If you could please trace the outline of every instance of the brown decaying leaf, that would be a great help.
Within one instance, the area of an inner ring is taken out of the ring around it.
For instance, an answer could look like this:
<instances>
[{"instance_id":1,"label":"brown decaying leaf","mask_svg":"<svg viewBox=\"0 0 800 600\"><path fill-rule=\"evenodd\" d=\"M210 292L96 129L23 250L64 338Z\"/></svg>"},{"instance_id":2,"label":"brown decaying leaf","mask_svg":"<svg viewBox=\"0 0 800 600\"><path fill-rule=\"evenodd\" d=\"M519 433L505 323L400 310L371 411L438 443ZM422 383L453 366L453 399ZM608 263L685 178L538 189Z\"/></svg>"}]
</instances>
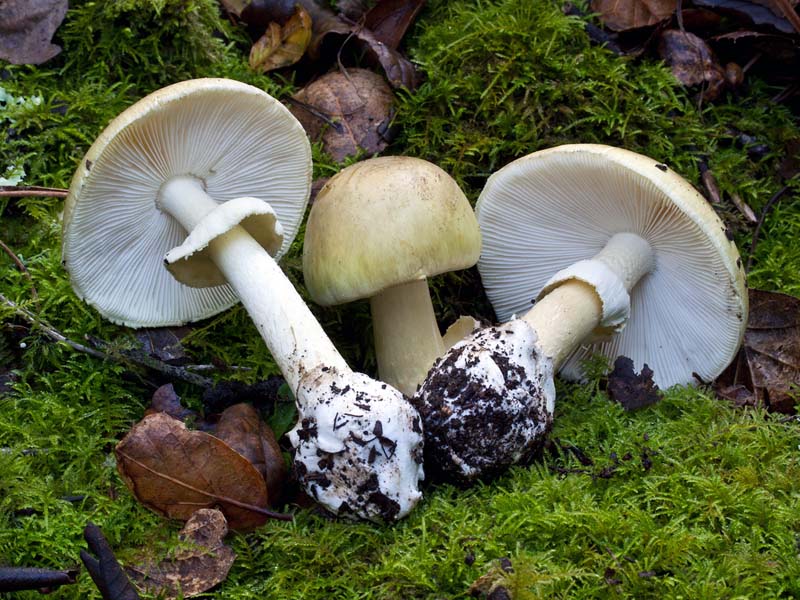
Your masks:
<instances>
[{"instance_id":1,"label":"brown decaying leaf","mask_svg":"<svg viewBox=\"0 0 800 600\"><path fill-rule=\"evenodd\" d=\"M287 474L287 469L279 446L269 426L261 420L257 411L250 404L240 403L228 408L221 414L213 434L250 461L264 478L267 484L268 496L271 504L277 503L283 492Z\"/></svg>"},{"instance_id":2,"label":"brown decaying leaf","mask_svg":"<svg viewBox=\"0 0 800 600\"><path fill-rule=\"evenodd\" d=\"M405 58L398 52L376 38L372 32L358 24L349 23L338 17L328 10L318 5L312 0L300 0L301 4L307 9L312 18L313 24L313 34L308 50L308 55L313 59L319 58L323 41L330 36L339 36L343 43L352 37L364 49L369 57L380 64L384 71L389 82L394 87L403 87L412 90L416 88L420 80L419 74L413 64Z\"/></svg>"},{"instance_id":3,"label":"brown decaying leaf","mask_svg":"<svg viewBox=\"0 0 800 600\"><path fill-rule=\"evenodd\" d=\"M142 344L144 351L150 355L164 362L171 364L180 364L186 361L186 355L180 341L192 330L187 326L180 327L170 327L144 328L136 331L136 337Z\"/></svg>"},{"instance_id":4,"label":"brown decaying leaf","mask_svg":"<svg viewBox=\"0 0 800 600\"><path fill-rule=\"evenodd\" d=\"M179 538L191 547L183 547L169 557L157 561L147 558L140 560L142 564L126 568L127 574L137 586L151 594L170 599L175 598L196 596L212 588L226 579L228 573L235 559L235 552L222 541L229 531L223 512L213 509L200 509L191 516L179 534Z\"/></svg>"},{"instance_id":5,"label":"brown decaying leaf","mask_svg":"<svg viewBox=\"0 0 800 600\"><path fill-rule=\"evenodd\" d=\"M365 14L365 25L373 34L376 39L392 49L397 49L407 30L425 4L425 0L380 0Z\"/></svg>"},{"instance_id":6,"label":"brown decaying leaf","mask_svg":"<svg viewBox=\"0 0 800 600\"><path fill-rule=\"evenodd\" d=\"M250 4L250 0L220 0L220 3L225 11L234 15L238 17L241 15L243 10Z\"/></svg>"},{"instance_id":7,"label":"brown decaying leaf","mask_svg":"<svg viewBox=\"0 0 800 600\"><path fill-rule=\"evenodd\" d=\"M624 31L657 24L671 17L675 11L677 6L675 0L592 0L591 5L592 11L598 13L605 26L615 31Z\"/></svg>"},{"instance_id":8,"label":"brown decaying leaf","mask_svg":"<svg viewBox=\"0 0 800 600\"><path fill-rule=\"evenodd\" d=\"M326 74L299 91L294 97L300 104L289 107L293 114L302 123L312 140L322 140L324 148L336 161L341 161L362 149L371 155L382 151L388 144L386 136L393 112L393 94L383 78L374 72L363 69L349 69L345 72L334 72ZM326 122L301 105L307 105L317 112L328 116L334 125Z\"/></svg>"},{"instance_id":9,"label":"brown decaying leaf","mask_svg":"<svg viewBox=\"0 0 800 600\"><path fill-rule=\"evenodd\" d=\"M795 405L800 399L800 299L785 294L749 289L750 313L742 350L728 369L720 375L714 385L718 395L732 401L737 405L765 407L771 411L789 414L795 413Z\"/></svg>"},{"instance_id":10,"label":"brown decaying leaf","mask_svg":"<svg viewBox=\"0 0 800 600\"><path fill-rule=\"evenodd\" d=\"M744 15L756 25L768 25L784 33L800 33L800 18L792 5L798 3L789 0L693 0L695 4L724 11L729 13Z\"/></svg>"},{"instance_id":11,"label":"brown decaying leaf","mask_svg":"<svg viewBox=\"0 0 800 600\"><path fill-rule=\"evenodd\" d=\"M653 372L646 363L639 374L635 373L632 359L620 355L615 361L613 371L609 374L607 390L611 399L621 404L623 408L630 411L650 405L659 401L661 397L660 390L653 380Z\"/></svg>"},{"instance_id":12,"label":"brown decaying leaf","mask_svg":"<svg viewBox=\"0 0 800 600\"><path fill-rule=\"evenodd\" d=\"M151 405L145 410L145 415L159 413L163 412L176 419L184 422L188 419L193 419L197 417L197 413L182 406L180 398L175 391L172 383L168 383L163 385L156 389L151 399Z\"/></svg>"},{"instance_id":13,"label":"brown decaying leaf","mask_svg":"<svg viewBox=\"0 0 800 600\"><path fill-rule=\"evenodd\" d=\"M186 520L198 509L218 507L223 511L232 529L250 529L264 524L271 513L267 508L268 494L265 480L253 465L221 440L207 433L188 430L183 423L163 413L144 416L117 445L115 451L119 473L137 499L152 510L167 517Z\"/></svg>"},{"instance_id":14,"label":"brown decaying leaf","mask_svg":"<svg viewBox=\"0 0 800 600\"><path fill-rule=\"evenodd\" d=\"M294 64L303 56L311 40L312 30L312 23L310 15L301 5L297 5L295 12L289 20L282 26L276 22L270 22L263 36L256 41L252 47L249 57L249 64L254 70L265 72Z\"/></svg>"},{"instance_id":15,"label":"brown decaying leaf","mask_svg":"<svg viewBox=\"0 0 800 600\"><path fill-rule=\"evenodd\" d=\"M713 100L718 97L726 86L725 71L720 65L715 55L706 42L692 33L673 29L661 32L658 51L660 56L671 68L673 74L682 84L688 87L702 85L702 97L706 100Z\"/></svg>"},{"instance_id":16,"label":"brown decaying leaf","mask_svg":"<svg viewBox=\"0 0 800 600\"><path fill-rule=\"evenodd\" d=\"M68 0L5 0L0 3L0 58L14 64L42 64L60 53L61 47L51 43L53 35L65 17L68 6Z\"/></svg>"}]
</instances>

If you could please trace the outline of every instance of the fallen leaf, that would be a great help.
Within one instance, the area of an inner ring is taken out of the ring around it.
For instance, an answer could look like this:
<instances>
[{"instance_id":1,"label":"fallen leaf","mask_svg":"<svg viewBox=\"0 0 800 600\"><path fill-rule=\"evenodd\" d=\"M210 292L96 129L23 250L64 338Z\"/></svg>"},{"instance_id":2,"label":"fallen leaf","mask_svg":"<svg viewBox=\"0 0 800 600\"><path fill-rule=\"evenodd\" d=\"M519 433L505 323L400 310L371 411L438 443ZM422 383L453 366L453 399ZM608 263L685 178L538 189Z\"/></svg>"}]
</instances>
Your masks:
<instances>
[{"instance_id":1,"label":"fallen leaf","mask_svg":"<svg viewBox=\"0 0 800 600\"><path fill-rule=\"evenodd\" d=\"M592 0L591 5L592 11L598 13L601 20L605 26L615 31L622 31L655 25L670 18L676 10L676 4L674 0Z\"/></svg>"},{"instance_id":2,"label":"fallen leaf","mask_svg":"<svg viewBox=\"0 0 800 600\"><path fill-rule=\"evenodd\" d=\"M337 0L336 5L337 8L344 16L353 21L357 21L361 19L370 8L373 3L372 0Z\"/></svg>"},{"instance_id":3,"label":"fallen leaf","mask_svg":"<svg viewBox=\"0 0 800 600\"><path fill-rule=\"evenodd\" d=\"M734 14L743 15L757 25L767 25L784 33L800 33L800 18L794 10L793 3L788 0L693 0L696 5L712 8Z\"/></svg>"},{"instance_id":4,"label":"fallen leaf","mask_svg":"<svg viewBox=\"0 0 800 600\"><path fill-rule=\"evenodd\" d=\"M684 85L688 87L702 85L702 97L707 100L715 100L726 86L725 72L713 52L706 42L692 33L673 29L661 32L658 51L660 56L671 68L673 75Z\"/></svg>"},{"instance_id":5,"label":"fallen leaf","mask_svg":"<svg viewBox=\"0 0 800 600\"><path fill-rule=\"evenodd\" d=\"M625 410L629 411L644 407L659 402L661 395L658 387L653 380L653 372L646 363L639 374L635 373L632 359L620 355L615 361L613 370L608 376L607 390L611 399L621 404Z\"/></svg>"},{"instance_id":6,"label":"fallen leaf","mask_svg":"<svg viewBox=\"0 0 800 600\"><path fill-rule=\"evenodd\" d=\"M263 36L257 40L250 50L249 63L254 70L266 72L294 64L303 56L310 42L312 33L312 22L309 14L302 6L298 4L292 16L283 26L274 21L269 23Z\"/></svg>"},{"instance_id":7,"label":"fallen leaf","mask_svg":"<svg viewBox=\"0 0 800 600\"><path fill-rule=\"evenodd\" d=\"M249 529L262 525L273 513L267 509L268 495L265 480L250 462L218 438L204 432L188 430L183 423L163 413L157 413L143 417L117 445L115 451L119 473L136 498L151 510L170 518L186 520L198 509L218 507L223 511L232 529Z\"/></svg>"},{"instance_id":8,"label":"fallen leaf","mask_svg":"<svg viewBox=\"0 0 800 600\"><path fill-rule=\"evenodd\" d=\"M186 326L169 328L170 327L145 328L138 330L135 335L138 341L142 343L143 349L146 353L165 363L176 365L185 363L187 358L181 343L182 339L191 332L191 328Z\"/></svg>"},{"instance_id":9,"label":"fallen leaf","mask_svg":"<svg viewBox=\"0 0 800 600\"><path fill-rule=\"evenodd\" d=\"M321 140L325 151L338 163L362 150L369 154L380 153L388 144L387 135L393 114L393 94L383 78L374 72L363 69L349 69L345 72L332 72L321 77L296 93L294 98L299 104L293 103L290 109L306 130L312 140ZM324 115L327 120L319 117Z\"/></svg>"},{"instance_id":10,"label":"fallen leaf","mask_svg":"<svg viewBox=\"0 0 800 600\"><path fill-rule=\"evenodd\" d=\"M353 39L367 55L370 59L378 63L383 69L390 84L394 87L402 87L412 90L416 88L420 80L419 74L413 64L394 49L377 39L371 31L360 24L347 22L330 11L322 7L312 0L300 0L301 4L307 9L312 18L313 24L313 35L308 50L308 55L313 59L318 59L321 55L323 43L330 38L336 38L341 47L347 41Z\"/></svg>"},{"instance_id":11,"label":"fallen leaf","mask_svg":"<svg viewBox=\"0 0 800 600\"><path fill-rule=\"evenodd\" d=\"M225 11L234 15L238 17L242 14L243 10L248 7L252 0L220 0L220 3Z\"/></svg>"},{"instance_id":12,"label":"fallen leaf","mask_svg":"<svg viewBox=\"0 0 800 600\"><path fill-rule=\"evenodd\" d=\"M145 415L162 412L180 421L185 422L189 419L196 419L197 413L184 407L180 402L180 398L175 391L172 383L168 383L157 388L152 397L150 406L145 410Z\"/></svg>"},{"instance_id":13,"label":"fallen leaf","mask_svg":"<svg viewBox=\"0 0 800 600\"><path fill-rule=\"evenodd\" d=\"M374 34L375 39L392 49L397 49L407 30L425 4L425 0L380 0L366 13L364 25Z\"/></svg>"},{"instance_id":14,"label":"fallen leaf","mask_svg":"<svg viewBox=\"0 0 800 600\"><path fill-rule=\"evenodd\" d=\"M41 64L51 59L61 52L61 47L51 43L52 37L67 13L68 0L4 0L0 5L0 58L14 64Z\"/></svg>"},{"instance_id":15,"label":"fallen leaf","mask_svg":"<svg viewBox=\"0 0 800 600\"><path fill-rule=\"evenodd\" d=\"M151 560L137 566L125 568L127 573L137 586L155 596L172 599L199 595L224 581L235 559L235 552L222 541L228 532L228 525L222 512L212 509L200 509L191 516L179 534L179 539L189 547L182 547L168 557L156 562Z\"/></svg>"},{"instance_id":16,"label":"fallen leaf","mask_svg":"<svg viewBox=\"0 0 800 600\"><path fill-rule=\"evenodd\" d=\"M714 383L714 388L719 396L744 406L762 406L772 411L789 414L796 413L796 405L800 397L800 299L784 294L751 289L749 293L750 311L742 349L731 365Z\"/></svg>"},{"instance_id":17,"label":"fallen leaf","mask_svg":"<svg viewBox=\"0 0 800 600\"><path fill-rule=\"evenodd\" d=\"M276 504L282 496L287 475L286 464L272 430L261 420L257 411L250 404L240 403L226 409L221 415L216 427L212 433L253 464L265 480L267 484L268 496L272 504Z\"/></svg>"}]
</instances>

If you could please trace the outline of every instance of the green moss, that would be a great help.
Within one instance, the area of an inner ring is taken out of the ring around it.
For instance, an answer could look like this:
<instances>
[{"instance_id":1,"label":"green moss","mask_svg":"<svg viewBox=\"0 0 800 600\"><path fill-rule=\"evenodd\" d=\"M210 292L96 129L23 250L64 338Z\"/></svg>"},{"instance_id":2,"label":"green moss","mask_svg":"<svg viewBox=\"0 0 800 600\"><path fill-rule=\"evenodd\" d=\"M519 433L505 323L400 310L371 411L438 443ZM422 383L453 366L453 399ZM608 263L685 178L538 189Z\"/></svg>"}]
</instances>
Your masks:
<instances>
[{"instance_id":1,"label":"green moss","mask_svg":"<svg viewBox=\"0 0 800 600\"><path fill-rule=\"evenodd\" d=\"M660 404L632 414L609 402L594 380L586 386L560 384L553 448L540 462L469 490L428 485L424 502L408 519L390 528L330 521L301 508L294 523L271 523L253 533L231 537L239 558L215 598L464 598L471 582L487 572L521 598L775 597L800 595L797 422L730 408L703 390L672 390ZM490 173L516 157L563 142L597 142L624 146L668 163L699 186L698 158L707 160L725 194L737 193L757 211L784 185L777 171L787 140L800 137L796 116L770 100L776 91L758 80L715 103L701 105L655 61L618 58L588 42L581 20L564 16L552 1L496 0L465 3L431 0L406 43L427 77L417 93L400 93L397 119L400 135L388 151L425 157L453 173L473 201ZM19 373L13 392L0 396L0 563L62 568L76 566L86 521L98 522L123 560L134 560L138 547L170 545L177 530L135 502L116 474L111 451L116 440L140 417L158 379L70 351L37 331L0 330L0 359ZM0 101L0 137L5 165L22 165L28 184L67 186L77 162L108 121L138 98L162 86L187 77L226 76L253 83L280 97L292 91L291 80L249 72L246 62L247 40L221 16L216 0L137 0L93 2L75 0L56 38L65 51L41 67L3 67L3 90L18 97L42 96L38 106ZM24 260L33 284L0 252L0 291L79 341L91 334L126 348L136 343L130 330L109 324L75 297L60 263L60 200L28 199L0 202L0 237ZM244 310L236 308L198 325L183 343L197 363L222 362L251 369L224 375L252 382L278 371ZM750 284L800 295L800 208L797 183L767 216L754 256ZM364 302L333 309L313 308L352 365L374 373L368 306ZM443 326L463 312L493 318L475 269L432 279L434 302ZM289 277L301 287L302 230L282 264ZM756 136L770 151L756 158L737 144L734 129ZM85 573L77 586L58 591L57 598L99 598ZM339 168L315 146L315 175L332 175ZM738 219L731 224L746 258L753 232ZM187 403L199 407L200 390L182 383L177 389ZM568 446L580 447L594 464L582 465ZM9 309L0 307L5 324L19 324ZM513 573L497 568L503 556L512 559ZM719 211L732 219L736 212L726 199Z\"/></svg>"}]
</instances>

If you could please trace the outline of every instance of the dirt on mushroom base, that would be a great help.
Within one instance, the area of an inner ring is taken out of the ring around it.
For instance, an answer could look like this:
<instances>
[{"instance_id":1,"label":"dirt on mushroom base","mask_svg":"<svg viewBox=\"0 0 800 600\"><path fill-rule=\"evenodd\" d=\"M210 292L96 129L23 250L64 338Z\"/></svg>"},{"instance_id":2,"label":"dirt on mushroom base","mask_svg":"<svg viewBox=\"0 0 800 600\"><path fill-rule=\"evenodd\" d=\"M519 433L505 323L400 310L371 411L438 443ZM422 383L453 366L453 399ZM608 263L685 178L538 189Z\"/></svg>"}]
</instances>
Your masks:
<instances>
[{"instance_id":1,"label":"dirt on mushroom base","mask_svg":"<svg viewBox=\"0 0 800 600\"><path fill-rule=\"evenodd\" d=\"M525 322L515 320L505 324L482 329L457 344L435 364L412 400L424 421L426 471L435 479L450 481L459 485L467 485L478 479L489 479L514 464L527 463L536 455L552 425L554 393L551 362L538 351L535 333Z\"/></svg>"}]
</instances>

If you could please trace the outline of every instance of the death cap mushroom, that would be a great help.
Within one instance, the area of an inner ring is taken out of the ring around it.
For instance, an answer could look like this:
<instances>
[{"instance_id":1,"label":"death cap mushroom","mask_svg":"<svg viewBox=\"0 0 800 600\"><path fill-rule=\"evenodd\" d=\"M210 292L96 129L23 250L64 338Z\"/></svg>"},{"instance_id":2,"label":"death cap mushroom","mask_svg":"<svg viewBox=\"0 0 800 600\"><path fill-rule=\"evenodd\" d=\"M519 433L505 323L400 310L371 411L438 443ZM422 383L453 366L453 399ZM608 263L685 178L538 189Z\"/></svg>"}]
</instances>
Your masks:
<instances>
[{"instance_id":1,"label":"death cap mushroom","mask_svg":"<svg viewBox=\"0 0 800 600\"><path fill-rule=\"evenodd\" d=\"M476 205L484 246L478 266L486 291L501 322L529 311L532 300L542 297L565 281L577 279L594 286L603 301L601 324L592 342L581 345L564 363L561 374L573 379L581 377L581 362L598 352L612 360L621 354L632 359L638 371L646 362L654 372L654 380L660 387L713 380L730 362L742 341L748 310L744 273L737 249L726 235L726 227L705 200L691 185L665 165L631 151L601 145L575 144L544 150L516 160L491 176ZM630 300L602 273L588 264L607 244L617 234L633 234L645 241L652 251L653 265L630 292Z\"/></svg>"},{"instance_id":2,"label":"death cap mushroom","mask_svg":"<svg viewBox=\"0 0 800 600\"><path fill-rule=\"evenodd\" d=\"M187 233L178 221L159 208L159 195L168 183L184 177L198 183L219 204L237 200L218 213L221 223L206 222L203 228L209 236L238 222L278 259L289 247L301 223L310 189L311 159L305 132L284 106L266 93L250 85L226 79L197 79L170 85L143 98L112 121L89 150L73 179L64 212L62 255L76 293L111 321L138 327L174 325L211 316L235 304L237 296L212 263L201 251L189 261L176 261L173 275L163 266L166 253L184 242ZM190 242L203 243L201 231Z\"/></svg>"},{"instance_id":3,"label":"death cap mushroom","mask_svg":"<svg viewBox=\"0 0 800 600\"><path fill-rule=\"evenodd\" d=\"M304 266L305 283L313 300L322 305L332 305L370 297L377 361L381 379L408 395L412 394L434 362L445 350L428 290L427 277L470 267L477 262L481 245L479 228L472 207L454 179L436 165L415 157L390 156L369 159L347 167L331 179L319 193L311 209L305 231Z\"/></svg>"}]
</instances>

